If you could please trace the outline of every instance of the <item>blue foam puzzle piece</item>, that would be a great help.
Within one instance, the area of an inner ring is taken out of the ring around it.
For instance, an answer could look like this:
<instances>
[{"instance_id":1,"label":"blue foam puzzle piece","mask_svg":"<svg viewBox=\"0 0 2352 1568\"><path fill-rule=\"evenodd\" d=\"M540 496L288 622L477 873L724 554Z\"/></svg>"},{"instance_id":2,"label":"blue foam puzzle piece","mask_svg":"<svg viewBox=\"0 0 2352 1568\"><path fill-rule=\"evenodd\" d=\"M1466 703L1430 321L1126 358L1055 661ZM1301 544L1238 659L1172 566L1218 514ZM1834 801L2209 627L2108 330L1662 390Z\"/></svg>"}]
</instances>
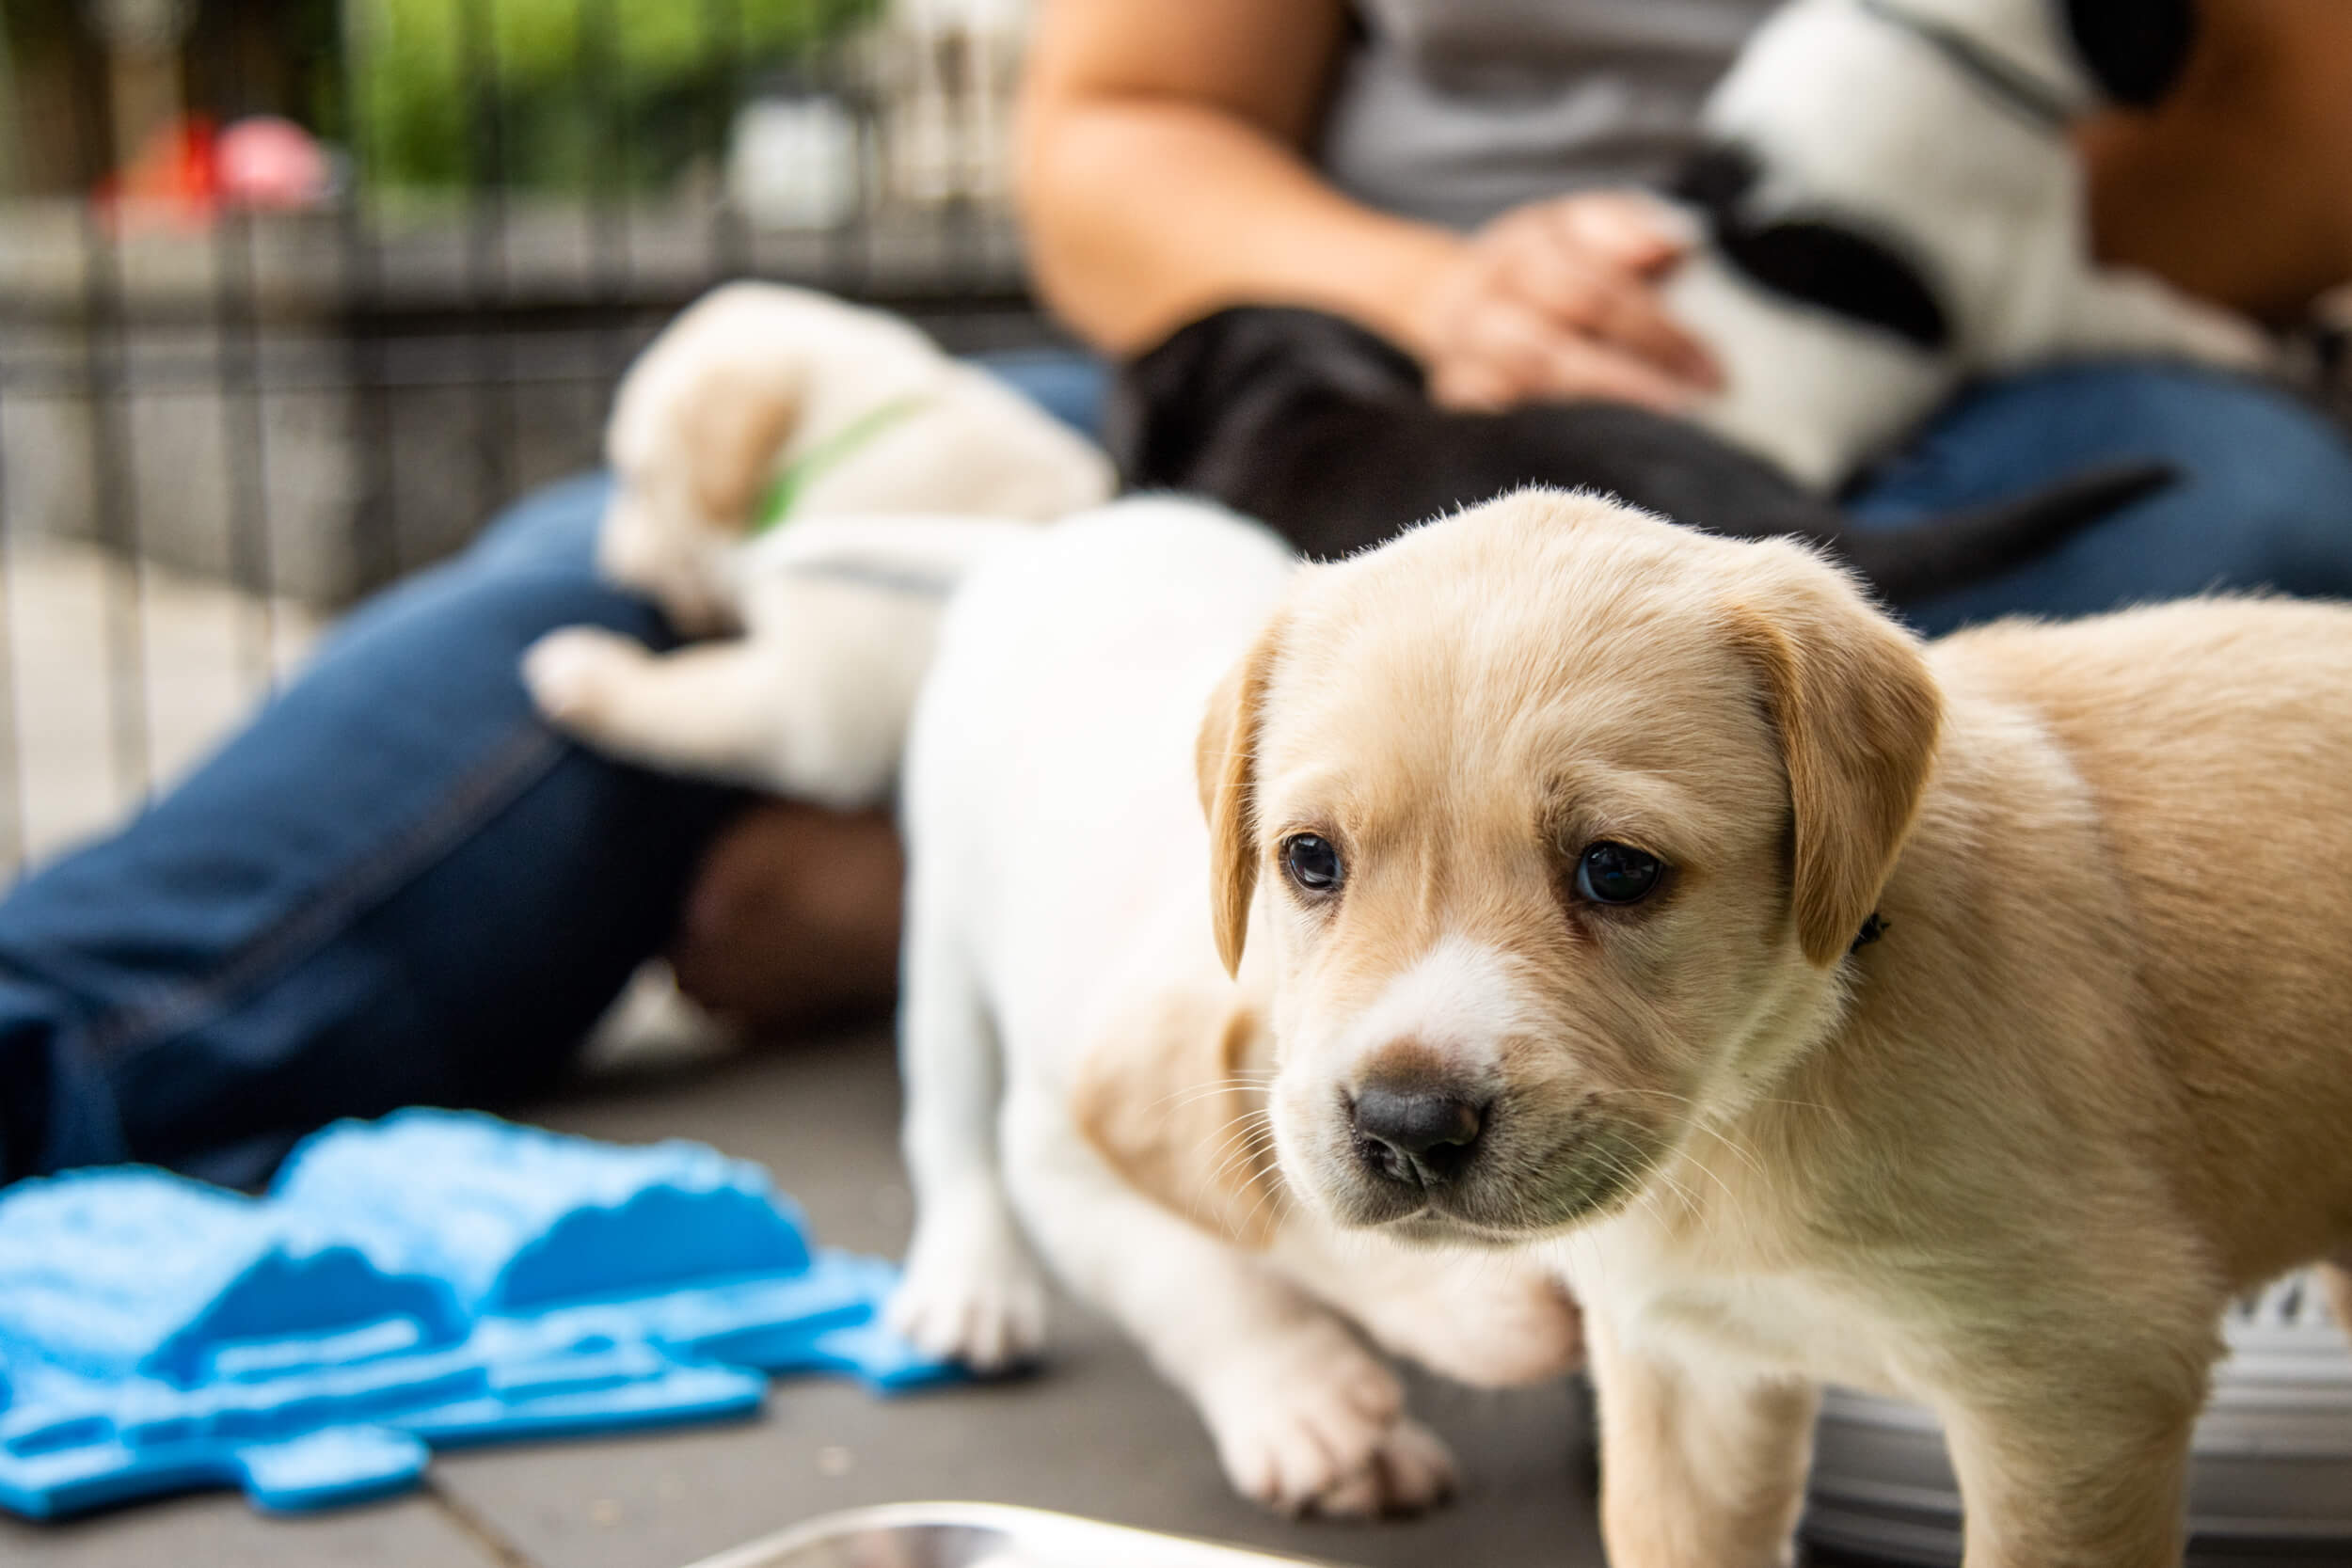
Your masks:
<instances>
[{"instance_id":1,"label":"blue foam puzzle piece","mask_svg":"<svg viewBox=\"0 0 2352 1568\"><path fill-rule=\"evenodd\" d=\"M0 1509L47 1518L192 1486L234 1485L268 1511L297 1512L379 1496L414 1484L434 1447L721 1418L757 1409L769 1373L847 1372L882 1393L927 1386L961 1374L915 1352L877 1321L897 1272L887 1261L811 1247L801 1217L758 1167L687 1142L618 1148L464 1113L408 1110L373 1123L339 1123L297 1148L266 1198L251 1199L141 1167L79 1172L0 1192Z\"/></svg>"}]
</instances>

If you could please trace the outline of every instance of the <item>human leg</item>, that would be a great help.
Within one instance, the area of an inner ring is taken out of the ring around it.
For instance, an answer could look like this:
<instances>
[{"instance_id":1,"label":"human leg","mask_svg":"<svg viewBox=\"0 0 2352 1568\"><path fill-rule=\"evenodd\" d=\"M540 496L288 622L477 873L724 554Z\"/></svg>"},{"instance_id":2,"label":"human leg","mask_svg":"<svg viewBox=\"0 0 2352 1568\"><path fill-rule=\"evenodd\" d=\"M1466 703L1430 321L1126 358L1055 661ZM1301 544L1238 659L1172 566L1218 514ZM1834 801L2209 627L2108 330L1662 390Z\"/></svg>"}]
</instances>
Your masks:
<instances>
[{"instance_id":1,"label":"human leg","mask_svg":"<svg viewBox=\"0 0 2352 1568\"><path fill-rule=\"evenodd\" d=\"M1102 436L1104 406L1109 391L1110 369L1101 358L1081 350L1041 348L993 352L971 356L972 361L1002 380L1080 434L1095 440Z\"/></svg>"},{"instance_id":2,"label":"human leg","mask_svg":"<svg viewBox=\"0 0 2352 1568\"><path fill-rule=\"evenodd\" d=\"M1851 510L1859 526L1892 523L2011 495L2103 461L2137 458L2169 459L2184 474L2179 483L2088 529L2023 568L1915 605L1909 618L1930 634L2006 614L2076 615L2214 590L2266 588L2302 596L2352 597L2352 441L2323 415L2284 390L2241 377L2171 365L2106 363L2059 367L1990 382L1960 396L1907 447L1857 485Z\"/></svg>"},{"instance_id":3,"label":"human leg","mask_svg":"<svg viewBox=\"0 0 2352 1568\"><path fill-rule=\"evenodd\" d=\"M231 1177L254 1175L288 1139L327 1119L418 1101L494 1102L546 1082L630 971L667 936L704 843L736 806L731 793L615 765L563 741L535 718L516 673L521 649L557 625L599 624L660 646L675 641L653 610L596 578L592 546L604 487L580 481L541 493L502 518L469 554L395 587L354 614L297 678L215 755L113 835L35 872L0 904L0 1167L9 1176L128 1157Z\"/></svg>"},{"instance_id":4,"label":"human leg","mask_svg":"<svg viewBox=\"0 0 2352 1568\"><path fill-rule=\"evenodd\" d=\"M690 897L668 955L681 988L693 1001L755 1029L799 1028L814 1017L886 1004L897 982L902 859L892 816L882 811L841 814L797 802L762 800L723 829ZM1040 349L975 355L973 361L1089 438L1097 436L1109 372L1104 362L1079 350Z\"/></svg>"}]
</instances>

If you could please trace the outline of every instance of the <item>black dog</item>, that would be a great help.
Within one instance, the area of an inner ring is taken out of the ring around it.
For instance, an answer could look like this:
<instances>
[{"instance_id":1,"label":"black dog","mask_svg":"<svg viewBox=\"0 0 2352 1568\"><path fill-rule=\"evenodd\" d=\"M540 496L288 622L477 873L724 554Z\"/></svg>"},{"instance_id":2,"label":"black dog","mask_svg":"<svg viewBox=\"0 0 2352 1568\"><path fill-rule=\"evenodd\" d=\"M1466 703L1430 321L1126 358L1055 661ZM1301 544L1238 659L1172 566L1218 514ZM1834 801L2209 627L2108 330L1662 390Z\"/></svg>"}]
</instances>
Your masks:
<instances>
[{"instance_id":1,"label":"black dog","mask_svg":"<svg viewBox=\"0 0 2352 1568\"><path fill-rule=\"evenodd\" d=\"M1531 483L1597 490L1703 530L1736 536L1788 535L1818 543L1850 563L1898 607L2013 567L2102 516L2170 483L2176 472L2159 462L2098 467L2022 498L1886 530L1857 530L1832 505L1804 491L1772 466L1725 443L1693 423L1623 404L1593 402L1524 406L1494 415L1444 411L1427 401L1419 366L1394 346L1342 319L1302 309L1249 307L1223 310L1188 325L1121 370L1108 419L1110 447L1130 487L1200 493L1269 524L1307 556L1334 557L1378 543L1404 527Z\"/></svg>"}]
</instances>

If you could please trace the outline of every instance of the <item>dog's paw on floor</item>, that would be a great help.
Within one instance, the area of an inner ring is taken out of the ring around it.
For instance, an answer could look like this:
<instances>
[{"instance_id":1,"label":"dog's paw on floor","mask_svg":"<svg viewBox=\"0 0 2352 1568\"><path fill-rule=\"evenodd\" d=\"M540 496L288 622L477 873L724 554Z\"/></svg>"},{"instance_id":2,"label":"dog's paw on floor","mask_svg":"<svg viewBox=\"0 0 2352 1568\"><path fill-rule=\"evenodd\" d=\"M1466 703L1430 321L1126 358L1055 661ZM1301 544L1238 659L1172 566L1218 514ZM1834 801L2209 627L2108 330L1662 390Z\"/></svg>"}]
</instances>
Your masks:
<instances>
[{"instance_id":1,"label":"dog's paw on floor","mask_svg":"<svg viewBox=\"0 0 2352 1568\"><path fill-rule=\"evenodd\" d=\"M973 1204L967 1212L933 1216L921 1226L910 1250L902 1281L886 1307L888 1326L930 1356L956 1359L978 1374L1001 1372L1035 1359L1043 1350L1047 1291L1014 1221L1001 1204Z\"/></svg>"},{"instance_id":2,"label":"dog's paw on floor","mask_svg":"<svg viewBox=\"0 0 2352 1568\"><path fill-rule=\"evenodd\" d=\"M1421 1513L1448 1497L1456 1483L1454 1460L1438 1437L1403 1414L1403 1389L1392 1372L1364 1350L1337 1322L1319 1322L1253 1348L1220 1370L1201 1399L1223 1467L1235 1489L1280 1513L1332 1517L1370 1517Z\"/></svg>"}]
</instances>

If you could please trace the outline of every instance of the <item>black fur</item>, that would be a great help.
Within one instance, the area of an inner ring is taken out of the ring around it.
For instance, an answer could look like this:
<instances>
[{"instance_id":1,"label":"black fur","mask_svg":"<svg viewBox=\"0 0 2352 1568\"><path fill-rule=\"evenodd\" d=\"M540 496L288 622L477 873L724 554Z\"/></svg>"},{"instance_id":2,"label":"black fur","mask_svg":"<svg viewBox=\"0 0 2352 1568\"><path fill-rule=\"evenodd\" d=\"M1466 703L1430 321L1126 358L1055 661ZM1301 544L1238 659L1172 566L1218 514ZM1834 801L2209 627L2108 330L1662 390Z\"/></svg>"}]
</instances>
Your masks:
<instances>
[{"instance_id":1,"label":"black fur","mask_svg":"<svg viewBox=\"0 0 2352 1568\"><path fill-rule=\"evenodd\" d=\"M2132 107L2152 108L2170 93L2185 69L2200 29L2196 0L2065 0L2065 21L2077 54L2108 100Z\"/></svg>"},{"instance_id":2,"label":"black fur","mask_svg":"<svg viewBox=\"0 0 2352 1568\"><path fill-rule=\"evenodd\" d=\"M1385 341L1339 318L1292 308L1231 309L1191 324L1121 371L1106 434L1129 486L1200 493L1268 523L1306 555L1330 558L1378 543L1408 525L1527 484L1589 487L1713 532L1742 537L1786 534L1818 543L1846 560L1897 607L2017 565L2091 521L2171 482L2173 471L2159 463L2126 464L2095 469L2017 499L1884 531L1852 530L1836 508L1805 493L1775 467L1682 420L1613 402L1525 406L1495 415L1446 412L1428 402L1415 362Z\"/></svg>"},{"instance_id":3,"label":"black fur","mask_svg":"<svg viewBox=\"0 0 2352 1568\"><path fill-rule=\"evenodd\" d=\"M1760 165L1749 149L1720 143L1693 155L1675 182L1674 194L1704 213L1715 248L1729 263L1768 291L1898 335L1927 352L1940 351L1950 342L1951 325L1940 301L1920 270L1892 245L1873 237L1851 221L1827 214L1783 214L1758 224L1749 213L1747 198L1760 176Z\"/></svg>"}]
</instances>

